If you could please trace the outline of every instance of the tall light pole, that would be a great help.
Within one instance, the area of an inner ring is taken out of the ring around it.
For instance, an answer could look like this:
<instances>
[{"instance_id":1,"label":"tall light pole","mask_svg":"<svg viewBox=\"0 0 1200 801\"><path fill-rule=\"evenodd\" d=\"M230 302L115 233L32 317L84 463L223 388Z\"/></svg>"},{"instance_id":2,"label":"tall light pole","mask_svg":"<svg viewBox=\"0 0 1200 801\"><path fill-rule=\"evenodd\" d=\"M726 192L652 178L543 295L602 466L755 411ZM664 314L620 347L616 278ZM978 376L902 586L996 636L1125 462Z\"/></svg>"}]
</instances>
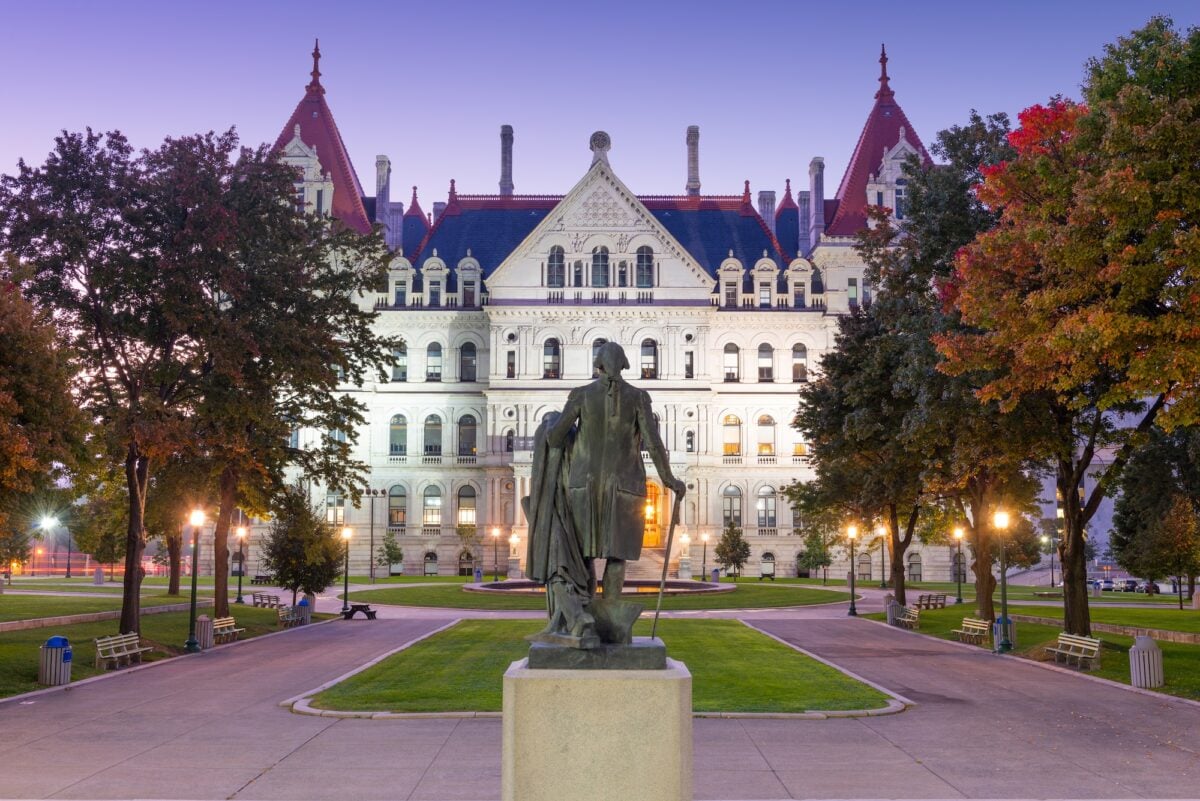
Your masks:
<instances>
[{"instance_id":1,"label":"tall light pole","mask_svg":"<svg viewBox=\"0 0 1200 801\"><path fill-rule=\"evenodd\" d=\"M701 537L703 545L702 569L702 573L701 577L703 581L708 581L706 564L707 556L707 545L709 538L708 533L702 533Z\"/></svg>"},{"instance_id":2,"label":"tall light pole","mask_svg":"<svg viewBox=\"0 0 1200 801\"><path fill-rule=\"evenodd\" d=\"M349 612L348 588L349 578L349 550L352 531L351 527L344 527L341 533L344 543L345 556L344 573L344 581L343 602L342 613Z\"/></svg>"},{"instance_id":3,"label":"tall light pole","mask_svg":"<svg viewBox=\"0 0 1200 801\"><path fill-rule=\"evenodd\" d=\"M31 577L36 577L36 561L37 557L43 554L43 549L40 547L36 548L31 570Z\"/></svg>"},{"instance_id":4,"label":"tall light pole","mask_svg":"<svg viewBox=\"0 0 1200 801\"><path fill-rule=\"evenodd\" d=\"M367 495L370 501L369 542L369 575L370 583L374 584L376 580L375 566L374 531L375 519L374 506L377 499L386 496L387 491L383 489L367 489Z\"/></svg>"},{"instance_id":5,"label":"tall light pole","mask_svg":"<svg viewBox=\"0 0 1200 801\"><path fill-rule=\"evenodd\" d=\"M850 569L849 574L851 599L848 612L848 616L857 616L855 596L855 542L858 531L856 526L852 524L847 527L847 534L850 544Z\"/></svg>"},{"instance_id":6,"label":"tall light pole","mask_svg":"<svg viewBox=\"0 0 1200 801\"><path fill-rule=\"evenodd\" d=\"M46 516L41 519L40 526L45 535L48 535L52 530L58 526L58 520L52 516ZM69 578L69 560L67 577ZM40 547L37 552L41 553ZM34 568L36 568L36 564L35 562Z\"/></svg>"},{"instance_id":7,"label":"tall light pole","mask_svg":"<svg viewBox=\"0 0 1200 801\"><path fill-rule=\"evenodd\" d=\"M880 589L886 589L888 585L886 574L886 565L885 561L886 555L886 546L887 528L880 524L876 531L880 539L881 555L881 576Z\"/></svg>"},{"instance_id":8,"label":"tall light pole","mask_svg":"<svg viewBox=\"0 0 1200 801\"><path fill-rule=\"evenodd\" d=\"M962 527L956 527L952 532L957 544L957 555L955 567L955 572L957 587L956 604L963 604L962 591L963 565L962 554L962 541L964 534Z\"/></svg>"},{"instance_id":9,"label":"tall light pole","mask_svg":"<svg viewBox=\"0 0 1200 801\"><path fill-rule=\"evenodd\" d=\"M494 542L494 582L498 582L498 571L499 567L498 554L498 546L500 535L500 531L499 527L494 526L491 531Z\"/></svg>"},{"instance_id":10,"label":"tall light pole","mask_svg":"<svg viewBox=\"0 0 1200 801\"><path fill-rule=\"evenodd\" d=\"M1010 623L1007 610L1006 559L1006 544L1003 540L1004 533L1009 525L1009 516L1007 512L997 510L993 517L994 528L999 535L1000 545L1001 601L1001 617L1000 621L1002 636L996 647L997 653L1008 653L1014 648L1009 636Z\"/></svg>"},{"instance_id":11,"label":"tall light pole","mask_svg":"<svg viewBox=\"0 0 1200 801\"><path fill-rule=\"evenodd\" d=\"M239 566L237 594L235 604L244 604L242 589L243 576L245 572L245 554L244 550L245 542L248 532L246 526L239 526L236 530L236 534L239 544Z\"/></svg>"},{"instance_id":12,"label":"tall light pole","mask_svg":"<svg viewBox=\"0 0 1200 801\"><path fill-rule=\"evenodd\" d=\"M509 537L510 550L510 554L509 558L511 563L512 558L517 555L517 549L519 541L519 537L514 533ZM512 576L507 576L508 578L512 578Z\"/></svg>"},{"instance_id":13,"label":"tall light pole","mask_svg":"<svg viewBox=\"0 0 1200 801\"><path fill-rule=\"evenodd\" d=\"M202 509L195 509L190 513L189 522L192 528L192 567L189 620L189 635L184 647L186 652L195 653L201 650L196 635L197 603L197 578L199 562L198 540L200 528L205 524L206 516Z\"/></svg>"}]
</instances>

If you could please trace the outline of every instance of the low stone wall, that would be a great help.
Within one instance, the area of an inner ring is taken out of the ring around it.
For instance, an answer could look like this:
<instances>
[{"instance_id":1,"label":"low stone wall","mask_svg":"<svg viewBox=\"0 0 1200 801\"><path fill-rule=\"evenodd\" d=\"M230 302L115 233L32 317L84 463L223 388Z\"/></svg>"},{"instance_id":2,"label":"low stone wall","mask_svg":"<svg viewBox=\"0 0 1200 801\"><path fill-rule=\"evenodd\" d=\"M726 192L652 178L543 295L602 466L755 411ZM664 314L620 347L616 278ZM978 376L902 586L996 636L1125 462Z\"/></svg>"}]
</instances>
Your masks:
<instances>
[{"instance_id":1,"label":"low stone wall","mask_svg":"<svg viewBox=\"0 0 1200 801\"><path fill-rule=\"evenodd\" d=\"M1156 629L1092 622L1090 628L1094 631L1117 634L1133 637L1140 636L1148 636L1156 640L1187 644L1200 644L1200 634L1195 633ZM1016 614L1009 615L1014 621L1055 626L1061 626L1062 620L1058 619Z\"/></svg>"},{"instance_id":2,"label":"low stone wall","mask_svg":"<svg viewBox=\"0 0 1200 801\"><path fill-rule=\"evenodd\" d=\"M112 620L120 618L120 609L106 611L2 622L0 622L0 633L4 632ZM141 614L146 615L182 611L189 611L191 602L141 608ZM212 599L197 599L197 608L213 606Z\"/></svg>"}]
</instances>

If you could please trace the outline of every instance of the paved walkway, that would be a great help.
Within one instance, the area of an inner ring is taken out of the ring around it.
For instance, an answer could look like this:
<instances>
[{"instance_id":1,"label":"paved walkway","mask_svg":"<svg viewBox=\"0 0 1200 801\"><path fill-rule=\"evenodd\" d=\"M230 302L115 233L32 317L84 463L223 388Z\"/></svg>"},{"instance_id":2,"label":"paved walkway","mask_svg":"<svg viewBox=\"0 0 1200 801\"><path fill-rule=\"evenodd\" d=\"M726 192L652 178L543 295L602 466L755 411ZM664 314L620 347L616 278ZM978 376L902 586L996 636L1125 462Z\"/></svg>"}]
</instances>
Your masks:
<instances>
[{"instance_id":1,"label":"paved walkway","mask_svg":"<svg viewBox=\"0 0 1200 801\"><path fill-rule=\"evenodd\" d=\"M0 707L0 798L343 799L489 800L499 797L500 723L497 719L359 720L299 716L280 707L278 702L317 686L392 648L444 624L446 616L425 610L385 608L377 621L336 621L160 664ZM1165 698L1149 697L847 617L844 606L741 612L748 621L919 702L916 708L892 717L814 721L700 719L695 721L696 799L840 798L1087 798L1200 796L1200 708ZM861 601L860 609L874 608L878 600Z\"/></svg>"}]
</instances>

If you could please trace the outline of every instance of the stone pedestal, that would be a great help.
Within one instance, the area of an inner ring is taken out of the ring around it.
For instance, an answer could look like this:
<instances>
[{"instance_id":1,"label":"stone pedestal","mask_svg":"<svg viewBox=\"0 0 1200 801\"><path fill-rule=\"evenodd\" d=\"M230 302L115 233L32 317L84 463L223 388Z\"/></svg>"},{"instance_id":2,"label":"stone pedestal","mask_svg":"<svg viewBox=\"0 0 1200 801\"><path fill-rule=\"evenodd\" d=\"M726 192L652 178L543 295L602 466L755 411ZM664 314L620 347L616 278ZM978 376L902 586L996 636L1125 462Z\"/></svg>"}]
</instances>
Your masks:
<instances>
[{"instance_id":1,"label":"stone pedestal","mask_svg":"<svg viewBox=\"0 0 1200 801\"><path fill-rule=\"evenodd\" d=\"M522 578L519 556L510 556L507 569L507 579L517 579Z\"/></svg>"},{"instance_id":2,"label":"stone pedestal","mask_svg":"<svg viewBox=\"0 0 1200 801\"><path fill-rule=\"evenodd\" d=\"M679 580L690 580L692 576L691 559L686 555L682 555L679 560L678 575Z\"/></svg>"},{"instance_id":3,"label":"stone pedestal","mask_svg":"<svg viewBox=\"0 0 1200 801\"><path fill-rule=\"evenodd\" d=\"M530 669L524 659L512 664L503 678L502 801L692 801L692 730L691 675L684 664L668 658L666 670L580 670Z\"/></svg>"}]
</instances>

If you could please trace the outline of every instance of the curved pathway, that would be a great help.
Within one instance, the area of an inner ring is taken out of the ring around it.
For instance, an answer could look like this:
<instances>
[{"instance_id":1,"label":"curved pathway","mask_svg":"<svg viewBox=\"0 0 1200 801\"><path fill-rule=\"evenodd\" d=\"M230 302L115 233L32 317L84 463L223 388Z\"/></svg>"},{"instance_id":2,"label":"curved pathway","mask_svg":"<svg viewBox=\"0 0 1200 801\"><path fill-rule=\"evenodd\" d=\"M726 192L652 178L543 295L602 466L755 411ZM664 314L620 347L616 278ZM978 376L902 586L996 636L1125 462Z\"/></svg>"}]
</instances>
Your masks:
<instances>
[{"instance_id":1,"label":"curved pathway","mask_svg":"<svg viewBox=\"0 0 1200 801\"><path fill-rule=\"evenodd\" d=\"M0 760L4 766L0 797L244 799L498 799L501 721L493 719L357 720L294 715L278 705L456 617L514 617L522 614L382 607L377 621L337 620L153 665L0 706ZM1200 797L1200 707L1164 697L1152 697L848 617L842 605L743 611L736 616L914 700L918 707L891 717L809 721L696 719L695 724L696 799L830 798L1025 798ZM883 593L866 591L859 610L877 610ZM332 612L341 601L322 596L318 608Z\"/></svg>"}]
</instances>

